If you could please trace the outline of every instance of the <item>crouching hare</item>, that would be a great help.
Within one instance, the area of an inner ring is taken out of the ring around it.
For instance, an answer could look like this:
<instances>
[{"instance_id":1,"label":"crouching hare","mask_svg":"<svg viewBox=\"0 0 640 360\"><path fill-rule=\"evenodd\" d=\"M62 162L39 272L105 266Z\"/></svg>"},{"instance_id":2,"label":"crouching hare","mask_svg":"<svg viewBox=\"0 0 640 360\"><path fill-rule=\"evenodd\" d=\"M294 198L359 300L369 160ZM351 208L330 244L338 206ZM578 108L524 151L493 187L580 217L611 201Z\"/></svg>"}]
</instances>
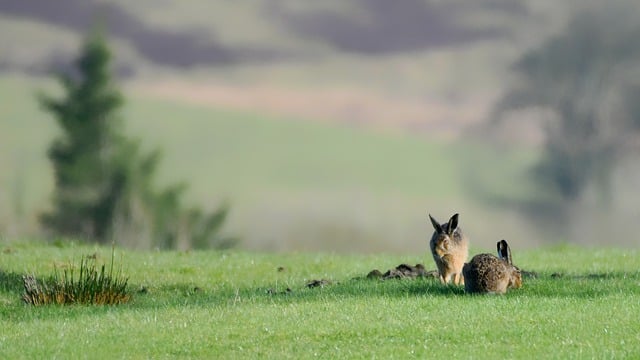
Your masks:
<instances>
[{"instance_id":1,"label":"crouching hare","mask_svg":"<svg viewBox=\"0 0 640 360\"><path fill-rule=\"evenodd\" d=\"M461 230L458 226L458 214L454 214L447 223L441 224L429 214L430 219L435 231L432 236L430 242L430 249L435 262L438 269L440 281L445 284L450 282L453 276L453 283L457 285L464 284L462 269L468 257L468 240Z\"/></svg>"},{"instance_id":2,"label":"crouching hare","mask_svg":"<svg viewBox=\"0 0 640 360\"><path fill-rule=\"evenodd\" d=\"M513 265L509 246L506 240L502 240L497 243L498 258L491 254L479 254L474 256L469 263L465 264L463 268L463 272L465 280L465 291L468 293L486 293L505 294L508 288L520 288L522 285L522 277L520 269Z\"/></svg>"}]
</instances>

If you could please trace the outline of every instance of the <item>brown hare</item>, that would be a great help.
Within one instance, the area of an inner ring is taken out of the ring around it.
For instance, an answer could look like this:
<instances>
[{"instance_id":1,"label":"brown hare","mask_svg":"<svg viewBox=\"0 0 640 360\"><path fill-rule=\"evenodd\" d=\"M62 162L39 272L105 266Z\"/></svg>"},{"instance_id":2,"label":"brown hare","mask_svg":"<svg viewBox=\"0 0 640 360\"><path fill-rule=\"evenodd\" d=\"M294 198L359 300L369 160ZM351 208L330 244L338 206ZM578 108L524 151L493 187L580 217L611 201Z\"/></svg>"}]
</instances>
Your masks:
<instances>
[{"instance_id":1,"label":"brown hare","mask_svg":"<svg viewBox=\"0 0 640 360\"><path fill-rule=\"evenodd\" d=\"M509 246L506 240L502 240L497 243L498 258L491 254L479 254L473 257L470 262L464 265L463 272L465 280L465 291L468 293L486 293L505 294L508 288L520 288L522 285L522 277L520 269L513 265Z\"/></svg>"},{"instance_id":2,"label":"brown hare","mask_svg":"<svg viewBox=\"0 0 640 360\"><path fill-rule=\"evenodd\" d=\"M458 226L458 214L454 214L447 223L441 224L429 214L430 219L435 231L432 236L430 242L430 248L435 262L438 269L440 281L445 284L449 282L453 276L453 283L457 285L464 284L462 269L468 257L468 240L461 230Z\"/></svg>"}]
</instances>

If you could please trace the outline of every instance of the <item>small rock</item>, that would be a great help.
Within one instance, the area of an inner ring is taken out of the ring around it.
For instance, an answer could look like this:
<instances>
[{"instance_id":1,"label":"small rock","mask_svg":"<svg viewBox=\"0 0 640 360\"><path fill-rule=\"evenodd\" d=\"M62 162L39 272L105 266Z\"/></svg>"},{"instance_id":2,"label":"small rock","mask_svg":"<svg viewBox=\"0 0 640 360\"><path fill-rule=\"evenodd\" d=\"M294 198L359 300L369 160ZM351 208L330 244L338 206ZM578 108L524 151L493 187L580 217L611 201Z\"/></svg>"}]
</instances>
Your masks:
<instances>
[{"instance_id":1,"label":"small rock","mask_svg":"<svg viewBox=\"0 0 640 360\"><path fill-rule=\"evenodd\" d=\"M404 263L399 265L394 268L387 271L383 273L376 269L373 270L367 274L366 278L370 279L375 278L380 278L384 280L389 279L398 279L407 278L414 279L419 277L422 278L438 278L438 272L434 270L427 271L423 264L419 263L414 266L412 266Z\"/></svg>"},{"instance_id":2,"label":"small rock","mask_svg":"<svg viewBox=\"0 0 640 360\"><path fill-rule=\"evenodd\" d=\"M394 268L387 271L383 276L384 279L399 279L407 277L407 275L402 271Z\"/></svg>"},{"instance_id":3,"label":"small rock","mask_svg":"<svg viewBox=\"0 0 640 360\"><path fill-rule=\"evenodd\" d=\"M404 263L397 266L396 269L397 270L405 274L409 274L413 272L414 272L414 267Z\"/></svg>"},{"instance_id":4,"label":"small rock","mask_svg":"<svg viewBox=\"0 0 640 360\"><path fill-rule=\"evenodd\" d=\"M267 294L271 295L284 294L288 294L292 292L292 289L288 287L283 291L279 292L276 291L272 288L267 289Z\"/></svg>"},{"instance_id":5,"label":"small rock","mask_svg":"<svg viewBox=\"0 0 640 360\"><path fill-rule=\"evenodd\" d=\"M418 277L425 277L426 273L424 265L420 264L413 266L406 264L400 264L394 269L389 270L386 274L385 278L410 278L414 279Z\"/></svg>"},{"instance_id":6,"label":"small rock","mask_svg":"<svg viewBox=\"0 0 640 360\"><path fill-rule=\"evenodd\" d=\"M437 270L432 270L428 271L425 271L423 277L428 278L438 279L439 278L439 274Z\"/></svg>"},{"instance_id":7,"label":"small rock","mask_svg":"<svg viewBox=\"0 0 640 360\"><path fill-rule=\"evenodd\" d=\"M332 283L328 280L324 279L319 279L321 280L313 280L307 283L306 286L306 287L310 288L319 287L323 287L326 285L328 285Z\"/></svg>"},{"instance_id":8,"label":"small rock","mask_svg":"<svg viewBox=\"0 0 640 360\"><path fill-rule=\"evenodd\" d=\"M377 278L381 278L383 275L378 269L375 269L371 271L366 275L366 278L371 279Z\"/></svg>"}]
</instances>

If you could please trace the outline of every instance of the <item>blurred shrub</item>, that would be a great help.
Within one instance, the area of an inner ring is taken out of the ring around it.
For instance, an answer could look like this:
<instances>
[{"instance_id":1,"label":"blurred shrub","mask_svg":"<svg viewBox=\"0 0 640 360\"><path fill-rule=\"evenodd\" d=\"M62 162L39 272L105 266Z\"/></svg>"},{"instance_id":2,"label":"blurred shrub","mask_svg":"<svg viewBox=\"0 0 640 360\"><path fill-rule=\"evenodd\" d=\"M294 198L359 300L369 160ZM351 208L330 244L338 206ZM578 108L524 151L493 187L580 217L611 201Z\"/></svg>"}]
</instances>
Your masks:
<instances>
[{"instance_id":1,"label":"blurred shrub","mask_svg":"<svg viewBox=\"0 0 640 360\"><path fill-rule=\"evenodd\" d=\"M637 20L640 13L637 6L615 2L610 4L588 8L573 15L564 32L545 41L538 47L527 51L514 65L514 69L519 76L518 81L506 94L498 105L496 114L516 109L533 108L547 110L546 135L545 155L535 169L538 181L544 189L549 190L562 202L571 202L579 198L591 183L598 185L605 199L610 189L610 179L619 158L631 149L640 131L640 92L637 91L640 79L631 75L640 68L640 25Z\"/></svg>"},{"instance_id":2,"label":"blurred shrub","mask_svg":"<svg viewBox=\"0 0 640 360\"><path fill-rule=\"evenodd\" d=\"M186 185L180 184L159 190L154 187L154 180L161 152L142 153L139 142L128 138L123 133L122 122L117 113L124 99L114 85L109 67L111 54L101 30L95 28L85 41L80 56L73 62L72 71L58 74L58 79L64 91L64 95L61 99L41 94L39 99L45 110L52 114L61 130L60 136L51 144L48 154L54 168L55 186L52 210L41 216L41 222L49 231L58 236L73 236L104 243L114 240L141 247L175 248L179 246L185 248L230 247L235 241L220 235L220 230L228 211L226 204L209 214L197 208L185 208L180 201Z\"/></svg>"}]
</instances>

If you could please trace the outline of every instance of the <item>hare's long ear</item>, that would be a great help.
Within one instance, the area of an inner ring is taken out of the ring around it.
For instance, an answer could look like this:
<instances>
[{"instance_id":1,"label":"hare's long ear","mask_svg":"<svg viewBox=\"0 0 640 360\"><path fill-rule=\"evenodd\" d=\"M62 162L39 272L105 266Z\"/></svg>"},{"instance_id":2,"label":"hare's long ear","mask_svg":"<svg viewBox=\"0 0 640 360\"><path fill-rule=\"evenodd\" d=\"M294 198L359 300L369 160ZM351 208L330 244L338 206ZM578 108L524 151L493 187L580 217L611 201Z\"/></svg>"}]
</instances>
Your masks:
<instances>
[{"instance_id":1,"label":"hare's long ear","mask_svg":"<svg viewBox=\"0 0 640 360\"><path fill-rule=\"evenodd\" d=\"M506 240L503 239L497 243L498 257L506 261L510 264L512 265L512 258L510 248Z\"/></svg>"},{"instance_id":2,"label":"hare's long ear","mask_svg":"<svg viewBox=\"0 0 640 360\"><path fill-rule=\"evenodd\" d=\"M443 233L443 229L442 227L437 220L435 220L429 213L430 222L431 220L432 225L438 234L439 234Z\"/></svg>"},{"instance_id":3,"label":"hare's long ear","mask_svg":"<svg viewBox=\"0 0 640 360\"><path fill-rule=\"evenodd\" d=\"M458 225L458 219L459 215L460 214L456 213L449 219L448 225L448 229L449 235L453 234L453 232L457 229Z\"/></svg>"}]
</instances>

